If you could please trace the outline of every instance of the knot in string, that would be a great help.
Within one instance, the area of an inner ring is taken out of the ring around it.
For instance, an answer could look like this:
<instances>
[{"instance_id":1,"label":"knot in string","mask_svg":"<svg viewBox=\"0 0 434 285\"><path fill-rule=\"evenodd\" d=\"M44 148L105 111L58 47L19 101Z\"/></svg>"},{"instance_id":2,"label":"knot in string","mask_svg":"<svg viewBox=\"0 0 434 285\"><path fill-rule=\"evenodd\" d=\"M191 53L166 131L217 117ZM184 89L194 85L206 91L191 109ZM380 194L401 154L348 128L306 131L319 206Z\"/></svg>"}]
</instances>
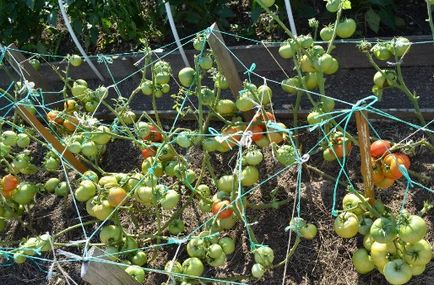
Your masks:
<instances>
[{"instance_id":1,"label":"knot in string","mask_svg":"<svg viewBox=\"0 0 434 285\"><path fill-rule=\"evenodd\" d=\"M111 64L113 63L113 59L112 57L100 54L98 54L97 57L97 62L100 63L107 63Z\"/></svg>"},{"instance_id":2,"label":"knot in string","mask_svg":"<svg viewBox=\"0 0 434 285\"><path fill-rule=\"evenodd\" d=\"M253 135L252 131L247 131L242 133L242 136L239 142L240 145L243 146L247 147L247 148L251 146L252 142L252 135Z\"/></svg>"},{"instance_id":3,"label":"knot in string","mask_svg":"<svg viewBox=\"0 0 434 285\"><path fill-rule=\"evenodd\" d=\"M273 121L267 121L267 125L266 123L267 128L269 128L273 129L277 131L286 133L290 136L292 136L292 131L287 128L285 128Z\"/></svg>"},{"instance_id":4,"label":"knot in string","mask_svg":"<svg viewBox=\"0 0 434 285\"><path fill-rule=\"evenodd\" d=\"M248 76L249 80L250 82L251 80L251 75L254 71L256 68L256 64L254 63L250 64L252 65L243 73L246 74Z\"/></svg>"}]
</instances>

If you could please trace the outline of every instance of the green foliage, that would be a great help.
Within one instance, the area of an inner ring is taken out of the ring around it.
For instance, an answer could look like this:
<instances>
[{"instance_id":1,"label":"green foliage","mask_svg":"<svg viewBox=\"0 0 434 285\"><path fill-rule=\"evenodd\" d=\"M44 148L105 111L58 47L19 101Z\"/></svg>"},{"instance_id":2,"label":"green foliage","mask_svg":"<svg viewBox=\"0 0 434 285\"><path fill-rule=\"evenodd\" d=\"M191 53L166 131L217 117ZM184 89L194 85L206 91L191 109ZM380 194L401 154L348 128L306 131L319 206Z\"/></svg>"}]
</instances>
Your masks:
<instances>
[{"instance_id":1,"label":"green foliage","mask_svg":"<svg viewBox=\"0 0 434 285\"><path fill-rule=\"evenodd\" d=\"M397 9L396 4L394 0L353 0L353 11L357 14L364 14L365 22L368 28L374 32L378 33L382 25L394 31L396 30L396 28L405 24L403 19L396 16Z\"/></svg>"}]
</instances>

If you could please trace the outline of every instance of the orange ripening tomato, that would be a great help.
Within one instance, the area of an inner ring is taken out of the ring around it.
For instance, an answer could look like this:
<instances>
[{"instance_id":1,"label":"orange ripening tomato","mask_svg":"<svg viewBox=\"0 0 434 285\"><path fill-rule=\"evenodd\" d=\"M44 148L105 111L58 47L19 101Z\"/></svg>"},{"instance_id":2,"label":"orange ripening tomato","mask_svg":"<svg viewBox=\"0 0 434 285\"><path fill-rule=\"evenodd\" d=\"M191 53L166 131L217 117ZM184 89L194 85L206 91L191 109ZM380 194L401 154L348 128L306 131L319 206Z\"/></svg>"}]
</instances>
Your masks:
<instances>
[{"instance_id":1,"label":"orange ripening tomato","mask_svg":"<svg viewBox=\"0 0 434 285\"><path fill-rule=\"evenodd\" d=\"M109 189L108 193L107 200L110 205L110 206L115 207L119 205L126 200L125 199L125 198L127 195L126 191L123 188L119 187L113 187Z\"/></svg>"},{"instance_id":2,"label":"orange ripening tomato","mask_svg":"<svg viewBox=\"0 0 434 285\"><path fill-rule=\"evenodd\" d=\"M144 148L141 152L143 157L146 159L146 158L155 156L156 152L155 148L149 147L148 148Z\"/></svg>"},{"instance_id":3,"label":"orange ripening tomato","mask_svg":"<svg viewBox=\"0 0 434 285\"><path fill-rule=\"evenodd\" d=\"M253 119L253 122L260 121L266 122L267 121L275 121L275 116L270 112L266 112L265 115L261 112L257 114L256 114Z\"/></svg>"},{"instance_id":4,"label":"orange ripening tomato","mask_svg":"<svg viewBox=\"0 0 434 285\"><path fill-rule=\"evenodd\" d=\"M18 178L10 174L8 174L2 178L1 182L3 191L8 192L10 192L16 189L17 188L19 183L20 183Z\"/></svg>"},{"instance_id":5,"label":"orange ripening tomato","mask_svg":"<svg viewBox=\"0 0 434 285\"><path fill-rule=\"evenodd\" d=\"M385 176L385 177L396 180L402 177L402 174L399 168L400 163L406 167L404 162L403 159L395 154L388 154L383 160L383 172ZM407 166L408 164L410 162L407 162Z\"/></svg>"},{"instance_id":6,"label":"orange ripening tomato","mask_svg":"<svg viewBox=\"0 0 434 285\"><path fill-rule=\"evenodd\" d=\"M383 190L387 189L388 188L393 185L393 184L395 181L394 179L388 178L387 177L382 180L376 183L374 183L374 185Z\"/></svg>"},{"instance_id":7,"label":"orange ripening tomato","mask_svg":"<svg viewBox=\"0 0 434 285\"><path fill-rule=\"evenodd\" d=\"M280 132L273 131L269 133L268 132L268 137L270 141L271 142L275 142L273 143L280 144L284 139L284 134Z\"/></svg>"},{"instance_id":8,"label":"orange ripening tomato","mask_svg":"<svg viewBox=\"0 0 434 285\"><path fill-rule=\"evenodd\" d=\"M410 158L405 154L401 153L394 153L395 156L398 157L398 161L406 167L406 169L409 169L411 164L410 162Z\"/></svg>"},{"instance_id":9,"label":"orange ripening tomato","mask_svg":"<svg viewBox=\"0 0 434 285\"><path fill-rule=\"evenodd\" d=\"M235 134L238 132L242 131L242 129L238 127L233 126L229 126L231 127L228 127L223 130L222 131L222 135L230 137L225 141L231 146L235 146L237 142L241 139L242 135L240 134Z\"/></svg>"},{"instance_id":10,"label":"orange ripening tomato","mask_svg":"<svg viewBox=\"0 0 434 285\"><path fill-rule=\"evenodd\" d=\"M342 138L338 138L340 139L337 139L338 144L335 144L333 147L337 157L341 159L344 155L344 146ZM352 148L352 144L351 141L347 140L346 139L345 146L345 154L347 157Z\"/></svg>"},{"instance_id":11,"label":"orange ripening tomato","mask_svg":"<svg viewBox=\"0 0 434 285\"><path fill-rule=\"evenodd\" d=\"M391 145L389 141L383 140L378 140L374 142L373 142L370 147L370 155L375 158L381 157L382 156L390 149Z\"/></svg>"},{"instance_id":12,"label":"orange ripening tomato","mask_svg":"<svg viewBox=\"0 0 434 285\"><path fill-rule=\"evenodd\" d=\"M61 114L60 112L55 110L51 110L51 111L47 113L47 118L48 122L53 123L61 124L63 123L63 119L61 118Z\"/></svg>"},{"instance_id":13,"label":"orange ripening tomato","mask_svg":"<svg viewBox=\"0 0 434 285\"><path fill-rule=\"evenodd\" d=\"M252 132L252 140L255 142L261 140L264 136L265 126L263 125L251 125L248 130Z\"/></svg>"},{"instance_id":14,"label":"orange ripening tomato","mask_svg":"<svg viewBox=\"0 0 434 285\"><path fill-rule=\"evenodd\" d=\"M70 132L76 131L75 130L79 123L78 119L76 117L72 117L72 116L68 118L63 122L63 127Z\"/></svg>"},{"instance_id":15,"label":"orange ripening tomato","mask_svg":"<svg viewBox=\"0 0 434 285\"><path fill-rule=\"evenodd\" d=\"M220 219L224 219L230 217L233 213L233 211L230 207L229 209L230 203L228 200L225 200L221 201L215 201L212 206L212 212L214 215L218 213L219 211L225 207L227 207L219 213L218 218Z\"/></svg>"},{"instance_id":16,"label":"orange ripening tomato","mask_svg":"<svg viewBox=\"0 0 434 285\"><path fill-rule=\"evenodd\" d=\"M13 196L14 191L3 191L5 190L1 191L1 193L4 197L4 198L8 200L11 199L12 195Z\"/></svg>"}]
</instances>

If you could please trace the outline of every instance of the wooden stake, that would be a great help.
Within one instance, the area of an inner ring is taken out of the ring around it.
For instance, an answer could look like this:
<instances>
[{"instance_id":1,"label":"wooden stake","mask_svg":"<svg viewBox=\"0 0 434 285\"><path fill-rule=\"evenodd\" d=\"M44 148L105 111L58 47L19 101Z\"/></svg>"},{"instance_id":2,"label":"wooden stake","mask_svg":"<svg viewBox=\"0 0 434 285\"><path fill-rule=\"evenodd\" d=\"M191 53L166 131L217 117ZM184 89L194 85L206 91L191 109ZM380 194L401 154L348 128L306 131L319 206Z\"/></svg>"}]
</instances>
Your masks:
<instances>
[{"instance_id":1,"label":"wooden stake","mask_svg":"<svg viewBox=\"0 0 434 285\"><path fill-rule=\"evenodd\" d=\"M210 26L211 32L208 38L208 42L210 46L213 51L215 57L219 68L225 77L231 90L233 96L236 100L239 96L239 91L243 89L242 82L240 78L235 64L226 46L223 38L216 23L215 23ZM243 112L244 119L249 121L253 117L254 113L252 110L247 112Z\"/></svg>"},{"instance_id":2,"label":"wooden stake","mask_svg":"<svg viewBox=\"0 0 434 285\"><path fill-rule=\"evenodd\" d=\"M127 273L125 272L124 267L119 266L109 263L102 262L94 261L90 261L83 264L81 270L81 276L84 281L92 285L136 285L140 284ZM105 255L106 253L100 249L96 247L92 247L89 251L89 256L93 257L97 257ZM99 257L102 259L107 259L107 257Z\"/></svg>"},{"instance_id":3,"label":"wooden stake","mask_svg":"<svg viewBox=\"0 0 434 285\"><path fill-rule=\"evenodd\" d=\"M54 149L61 154L63 154L64 158L78 171L83 173L89 169L61 144L58 139L46 129L39 120L22 105L17 105L16 107L19 115L29 124L38 131L39 134L44 138L47 143L51 144ZM34 82L36 87L41 88L43 90L47 90L48 86L45 82L42 77L31 65L21 52L17 50L16 46L14 44L7 46L15 50L8 49L8 54L6 58L9 63L22 79Z\"/></svg>"},{"instance_id":4,"label":"wooden stake","mask_svg":"<svg viewBox=\"0 0 434 285\"><path fill-rule=\"evenodd\" d=\"M365 197L369 199L369 202L372 206L375 202L375 194L374 190L372 169L370 151L370 141L369 126L367 122L367 111L359 111L355 113L358 135L361 160L361 173L363 177L364 187L364 193Z\"/></svg>"}]
</instances>

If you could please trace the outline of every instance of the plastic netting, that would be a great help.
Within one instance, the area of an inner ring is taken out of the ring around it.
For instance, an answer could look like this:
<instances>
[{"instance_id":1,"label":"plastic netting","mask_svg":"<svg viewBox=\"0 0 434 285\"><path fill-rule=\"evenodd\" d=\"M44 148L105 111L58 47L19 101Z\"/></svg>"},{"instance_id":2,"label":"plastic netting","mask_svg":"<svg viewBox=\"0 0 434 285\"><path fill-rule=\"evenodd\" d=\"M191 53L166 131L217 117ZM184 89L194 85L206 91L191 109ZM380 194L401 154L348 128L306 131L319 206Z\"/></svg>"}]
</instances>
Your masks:
<instances>
[{"instance_id":1,"label":"plastic netting","mask_svg":"<svg viewBox=\"0 0 434 285\"><path fill-rule=\"evenodd\" d=\"M72 240L61 246L56 245L56 233L49 232L50 251L46 252L40 248L20 246L14 247L2 247L0 251L4 260L2 267L13 263L17 253L32 261L47 272L47 278L51 279L53 271L59 271L70 283L79 284L80 280L73 280L66 271L61 270L63 264L97 262L127 266L120 261L107 259L111 253L101 256L90 256L89 251L101 229L108 224L119 223L118 213L124 211L137 188L150 179L154 179L159 171L158 158L164 154L165 146L175 145L185 110L189 108L196 111L198 116L203 116L203 109L193 97L194 90L197 86L182 88L173 75L172 78L181 90L179 99L178 112L170 127L161 131L165 139L160 142L152 142L146 146L154 146L157 150L152 163L129 191L118 206L111 208L111 213L103 220L94 222L85 211L81 202L77 201L74 194L78 182L70 176L77 171L65 158L40 137L38 142L55 154L60 163L64 178L73 202L70 206L74 208L82 231L82 237L76 240ZM322 113L315 124L302 124L292 127L279 124L274 117L266 121L264 135L283 134L292 153L292 161L283 167L277 168L274 174L250 187L242 186L242 179L237 179L235 192L232 190L230 204L236 209L249 240L251 252L265 245L256 240L251 227L251 218L246 213L245 198L256 191L262 186L289 169L296 169L296 190L291 220L296 217L302 218L301 207L303 165L325 145L331 145L331 135L339 130L344 138L348 136L348 127L355 113L361 111L374 114L386 120L411 127L415 130L412 134L402 139L401 143L406 142L419 132L434 133L431 120L424 125L400 119L375 107L379 97L369 94L356 102L351 102L292 85L299 92L310 96L314 102L323 98L333 99L347 107L340 109ZM2 101L0 122L5 126L18 132L25 132L25 128L11 118L17 106L36 107L36 114L59 140L67 146L70 142L66 139L80 133L84 138L84 142L91 140L97 126L107 126L113 140L129 140L139 146L144 146L143 139L137 135L137 122L143 120L159 125L158 114L154 120L145 110L133 126L127 124L117 116L111 123L96 119L100 109L104 107L114 110L107 96L100 96L93 111L82 117L78 114L78 123L73 132L66 137L47 117L56 104L63 103L71 98L68 87L57 92L48 92L35 87L27 80L23 70L18 70L21 81L10 83L0 96ZM112 81L106 88L107 92L115 94L114 98L128 100L129 94L122 94L118 84L127 82L137 74L146 76L146 70L178 50L171 44L152 51L144 51L118 54L89 56L97 60L99 65L105 67ZM243 155L253 144L251 126L255 123L255 119L263 115L265 111L273 113L273 104L265 105L255 102L251 121L244 121L246 128L230 133L225 133L212 125L201 133L191 132L187 135L191 140L213 138L220 142L227 142L235 158L229 162L226 173L233 174L237 177L243 177ZM138 245L138 248L120 249L116 254L120 256L139 250L152 252L153 249L163 250L167 247L176 247L175 254L168 259L175 261L182 248L202 231L210 228L224 209L220 209L216 214L205 214L202 223L187 233L162 237L154 237L150 243ZM142 68L124 78L116 79L111 70L116 61L112 59L143 56L143 60L154 54L153 59L146 62ZM352 142L344 142L343 154L341 158L332 150L340 169L334 183L331 215L338 215L337 194L340 181L345 181L351 188L356 189L346 167L347 158L345 145ZM142 266L145 271L167 275L169 280L184 278L206 282L217 282L221 284L246 284L241 282L207 276L194 276L172 271L171 267L167 270ZM222 46L226 47L237 63L243 66L246 82L251 82L254 77L261 78L264 84L274 88L280 88L281 82L273 78L267 78L255 71L255 65L247 66L221 41ZM401 209L405 209L407 192L417 188L434 194L434 190L412 178L406 168L400 168L406 183L406 187ZM295 133L322 133L322 136L311 149L301 149ZM184 176L179 176L177 180L185 186L180 194L186 199L190 199L198 185ZM29 56L29 61L34 58L67 61L69 57L65 56L32 53L19 51ZM225 36L233 37L268 47L282 43L258 41L222 32ZM288 234L288 254L291 249L290 245L298 238L297 225ZM163 191L168 192L170 186L164 176L151 185L165 185ZM196 62L199 62L207 50L205 41L197 55ZM195 40L195 34L182 39L183 46L189 45ZM162 219L159 206L153 205L155 212L155 216L159 225ZM357 44L360 40L337 40L335 44ZM372 134L376 139L381 139L380 133L369 123ZM53 94L60 99L46 103L44 97ZM3 47L1 51L0 62L4 60L9 48ZM199 33L208 37L214 31L207 29ZM432 40L411 43L414 44L432 44ZM209 232L210 239L221 234L217 231L213 233ZM68 250L71 245L78 248L79 253ZM23 97L10 96L15 91ZM94 229L89 230L88 226L98 224ZM9 203L6 199L2 199L2 204ZM205 72L200 76L211 76ZM200 172L198 180L205 174ZM239 93L248 92L247 88ZM92 161L97 165L97 158ZM171 211L178 214L178 209ZM284 282L286 273L285 265Z\"/></svg>"}]
</instances>

